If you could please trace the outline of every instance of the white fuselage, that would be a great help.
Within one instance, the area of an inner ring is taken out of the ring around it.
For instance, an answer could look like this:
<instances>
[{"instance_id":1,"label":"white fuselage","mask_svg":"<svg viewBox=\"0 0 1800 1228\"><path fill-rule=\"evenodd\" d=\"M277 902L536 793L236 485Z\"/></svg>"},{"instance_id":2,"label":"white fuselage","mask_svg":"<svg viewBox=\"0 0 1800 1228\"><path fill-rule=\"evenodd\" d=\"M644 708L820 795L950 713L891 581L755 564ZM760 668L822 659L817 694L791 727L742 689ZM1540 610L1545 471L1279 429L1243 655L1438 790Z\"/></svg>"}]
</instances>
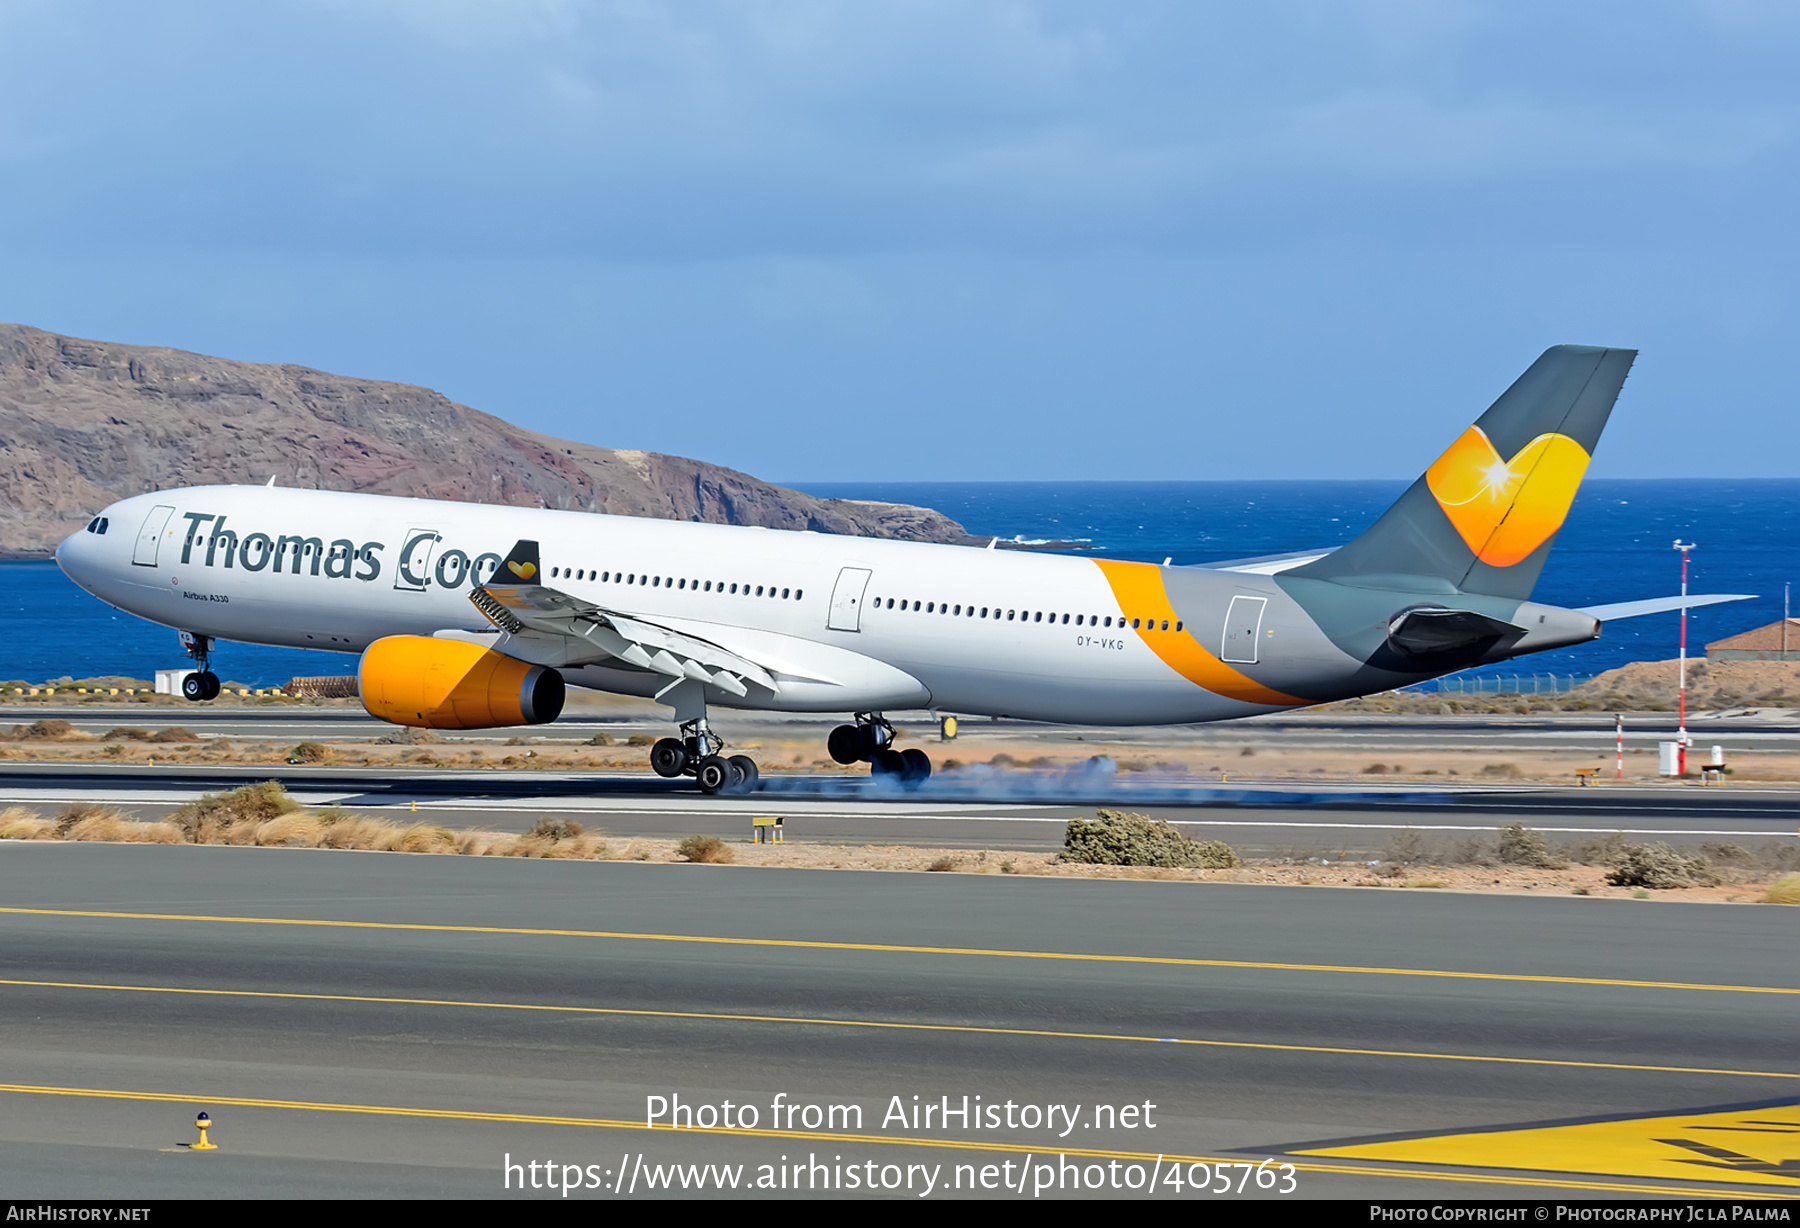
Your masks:
<instances>
[{"instance_id":1,"label":"white fuselage","mask_svg":"<svg viewBox=\"0 0 1800 1228\"><path fill-rule=\"evenodd\" d=\"M1283 706L1217 694L1173 669L1131 624L1134 614L1098 563L1083 558L568 512L281 488L204 487L140 495L106 509L106 533L76 532L57 551L60 565L79 585L115 606L160 624L221 639L357 653L382 636L493 633L468 596L520 538L539 542L545 584L606 609L699 637L772 668L781 685L775 697L713 698L730 706L824 712L935 708L952 712L1089 723L1174 723L1242 716ZM548 661L574 685L651 695L667 681L621 664ZM1229 591L1280 598L1267 576L1220 576ZM1265 618L1265 663L1274 656L1286 604L1274 599ZM1221 623L1183 629L1203 646L1221 637ZM1253 677L1258 666L1240 663L1234 670Z\"/></svg>"}]
</instances>

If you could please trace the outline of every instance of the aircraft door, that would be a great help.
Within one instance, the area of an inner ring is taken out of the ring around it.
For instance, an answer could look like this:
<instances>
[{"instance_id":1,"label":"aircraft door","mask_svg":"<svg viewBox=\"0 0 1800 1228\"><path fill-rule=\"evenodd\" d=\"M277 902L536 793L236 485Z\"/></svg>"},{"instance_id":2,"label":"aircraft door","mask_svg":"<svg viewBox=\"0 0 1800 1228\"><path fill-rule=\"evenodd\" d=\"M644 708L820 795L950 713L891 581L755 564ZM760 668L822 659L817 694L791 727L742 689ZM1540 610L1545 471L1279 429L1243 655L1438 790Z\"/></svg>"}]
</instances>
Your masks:
<instances>
[{"instance_id":1,"label":"aircraft door","mask_svg":"<svg viewBox=\"0 0 1800 1228\"><path fill-rule=\"evenodd\" d=\"M1259 659L1259 646L1263 619L1267 603L1267 598L1240 595L1233 598L1229 607L1223 633L1220 660L1229 663L1256 664Z\"/></svg>"},{"instance_id":2,"label":"aircraft door","mask_svg":"<svg viewBox=\"0 0 1800 1228\"><path fill-rule=\"evenodd\" d=\"M394 587L399 590L422 591L427 587L432 554L442 535L431 528L410 528L398 557Z\"/></svg>"},{"instance_id":3,"label":"aircraft door","mask_svg":"<svg viewBox=\"0 0 1800 1228\"><path fill-rule=\"evenodd\" d=\"M159 543L166 525L174 510L173 506L159 505L152 508L144 521L136 542L132 561L135 566L157 567Z\"/></svg>"},{"instance_id":4,"label":"aircraft door","mask_svg":"<svg viewBox=\"0 0 1800 1228\"><path fill-rule=\"evenodd\" d=\"M833 592L828 618L828 629L860 632L860 616L866 588L873 571L867 569L846 567L841 570Z\"/></svg>"}]
</instances>

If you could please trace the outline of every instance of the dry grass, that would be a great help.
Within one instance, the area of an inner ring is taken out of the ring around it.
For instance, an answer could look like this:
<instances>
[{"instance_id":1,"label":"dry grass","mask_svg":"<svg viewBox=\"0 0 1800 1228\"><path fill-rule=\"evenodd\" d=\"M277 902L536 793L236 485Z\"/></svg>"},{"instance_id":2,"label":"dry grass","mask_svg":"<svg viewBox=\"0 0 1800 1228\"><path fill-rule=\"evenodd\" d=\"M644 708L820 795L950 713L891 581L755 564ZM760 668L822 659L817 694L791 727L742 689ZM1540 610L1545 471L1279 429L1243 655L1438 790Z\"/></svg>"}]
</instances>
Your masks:
<instances>
[{"instance_id":1,"label":"dry grass","mask_svg":"<svg viewBox=\"0 0 1800 1228\"><path fill-rule=\"evenodd\" d=\"M137 821L105 806L71 805L50 818L17 805L0 811L0 839L165 843L198 843L553 859L731 863L754 866L1152 880L1173 882L1428 889L1517 893L1550 893L1619 898L1652 898L1640 885L1609 883L1608 864L1616 865L1629 846L1607 841L1564 854L1588 853L1600 864L1563 863L1555 867L1509 864L1487 854L1455 865L1431 857L1413 832L1398 833L1380 869L1342 858L1261 860L1220 868L1071 864L1052 851L990 853L907 846L758 845L726 842L714 836L633 839L620 848L566 820L545 818L524 834L474 830L454 831L429 824L393 822L332 807L304 810L272 782L198 800L176 812L181 821ZM1800 878L1785 847L1771 852L1710 845L1702 851L1719 867L1737 866L1731 880L1675 892L1681 898L1722 902L1800 903Z\"/></svg>"},{"instance_id":2,"label":"dry grass","mask_svg":"<svg viewBox=\"0 0 1800 1228\"><path fill-rule=\"evenodd\" d=\"M682 840L677 848L678 855L691 862L699 863L720 864L730 863L735 859L733 851L717 838L709 836L691 836Z\"/></svg>"},{"instance_id":3,"label":"dry grass","mask_svg":"<svg viewBox=\"0 0 1800 1228\"><path fill-rule=\"evenodd\" d=\"M1800 873L1784 875L1773 884L1763 898L1764 903L1800 905Z\"/></svg>"},{"instance_id":4,"label":"dry grass","mask_svg":"<svg viewBox=\"0 0 1800 1228\"><path fill-rule=\"evenodd\" d=\"M54 818L44 818L21 807L11 807L0 813L0 839L157 843L180 843L183 837L180 829L171 823L158 821L144 822L130 819L112 808L78 804L64 809Z\"/></svg>"}]
</instances>

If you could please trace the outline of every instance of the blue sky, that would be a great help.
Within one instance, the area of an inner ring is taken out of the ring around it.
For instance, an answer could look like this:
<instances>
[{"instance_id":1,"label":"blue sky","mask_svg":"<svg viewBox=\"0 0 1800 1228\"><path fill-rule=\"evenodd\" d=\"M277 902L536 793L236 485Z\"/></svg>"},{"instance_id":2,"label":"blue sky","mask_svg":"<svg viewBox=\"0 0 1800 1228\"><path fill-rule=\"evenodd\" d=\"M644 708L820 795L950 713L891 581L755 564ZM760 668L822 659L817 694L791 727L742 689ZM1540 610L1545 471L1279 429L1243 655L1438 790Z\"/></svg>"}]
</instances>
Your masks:
<instances>
[{"instance_id":1,"label":"blue sky","mask_svg":"<svg viewBox=\"0 0 1800 1228\"><path fill-rule=\"evenodd\" d=\"M999 0L813 3L333 0L213 3L4 0L0 14L0 318L68 333L420 383L529 427L594 443L692 455L779 480L1406 477L1416 473L1548 344L1632 345L1643 352L1592 471L1600 476L1800 476L1794 369L1800 8L1788 3L1317 2L1068 4Z\"/></svg>"}]
</instances>

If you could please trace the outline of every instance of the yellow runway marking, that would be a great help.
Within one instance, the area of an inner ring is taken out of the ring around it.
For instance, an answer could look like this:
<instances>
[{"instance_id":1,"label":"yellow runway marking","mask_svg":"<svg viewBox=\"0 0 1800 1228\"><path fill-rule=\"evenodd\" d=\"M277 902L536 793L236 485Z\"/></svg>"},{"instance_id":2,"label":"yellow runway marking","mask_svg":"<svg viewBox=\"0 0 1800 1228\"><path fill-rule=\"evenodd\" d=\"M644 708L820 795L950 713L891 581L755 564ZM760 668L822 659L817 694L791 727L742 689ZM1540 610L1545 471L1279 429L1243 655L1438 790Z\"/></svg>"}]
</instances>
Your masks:
<instances>
[{"instance_id":1,"label":"yellow runway marking","mask_svg":"<svg viewBox=\"0 0 1800 1228\"><path fill-rule=\"evenodd\" d=\"M1298 1150L1292 1154L1421 1163L1657 1178L1725 1180L1800 1190L1800 1102L1744 1109L1578 1123L1437 1136Z\"/></svg>"},{"instance_id":2,"label":"yellow runway marking","mask_svg":"<svg viewBox=\"0 0 1800 1228\"><path fill-rule=\"evenodd\" d=\"M774 948L986 957L1017 959L1435 978L1444 979L1800 996L1800 987L1742 985L1390 967L1228 960L1178 957L838 942L813 940L668 934L635 932L192 914L172 914L0 907L0 914L307 927L603 939Z\"/></svg>"},{"instance_id":3,"label":"yellow runway marking","mask_svg":"<svg viewBox=\"0 0 1800 1228\"><path fill-rule=\"evenodd\" d=\"M1028 1155L1047 1159L1053 1155L1169 1165L1256 1165L1254 1158L1146 1153L1070 1147L1047 1148L1015 1143L825 1132L729 1128L699 1128L649 1127L642 1121L393 1106L66 1087L0 1084L0 1093L40 1095L304 1111L509 1124L536 1124L648 1132L865 1144ZM1464 1184L1520 1186L1682 1197L1744 1197L1743 1192L1700 1187L1659 1187L1613 1182L1492 1174L1467 1174L1281 1160L1276 1163L1292 1163L1298 1172L1439 1181Z\"/></svg>"},{"instance_id":4,"label":"yellow runway marking","mask_svg":"<svg viewBox=\"0 0 1800 1228\"><path fill-rule=\"evenodd\" d=\"M1195 1047L1553 1067L1775 1079L1800 1079L1796 1072L1674 1066L1377 1049L1003 1027L720 1012L677 1011L550 1004L272 991L0 979L0 985L23 987L199 996L458 1008L724 1022L739 1022L868 1029L1181 1045Z\"/></svg>"}]
</instances>

